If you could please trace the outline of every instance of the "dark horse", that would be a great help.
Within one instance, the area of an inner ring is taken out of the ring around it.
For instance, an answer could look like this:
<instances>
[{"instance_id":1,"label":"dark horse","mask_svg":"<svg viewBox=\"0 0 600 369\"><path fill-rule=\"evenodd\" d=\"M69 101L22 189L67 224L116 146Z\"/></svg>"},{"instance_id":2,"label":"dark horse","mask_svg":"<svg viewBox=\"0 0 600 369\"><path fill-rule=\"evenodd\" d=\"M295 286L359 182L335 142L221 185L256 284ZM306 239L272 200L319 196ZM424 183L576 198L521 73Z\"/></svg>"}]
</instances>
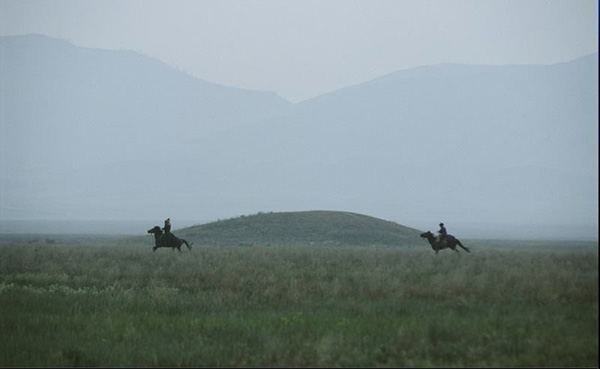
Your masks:
<instances>
[{"instance_id":1,"label":"dark horse","mask_svg":"<svg viewBox=\"0 0 600 369\"><path fill-rule=\"evenodd\" d=\"M170 233L169 237L164 237L167 236L163 234L163 232L159 226L155 226L147 232L154 234L155 242L155 246L151 249L155 252L157 248L164 247L170 247L173 251L176 247L180 253L181 251L181 245L184 244L186 245L189 251L191 251L191 247L193 243L189 244L186 240L178 238L174 234Z\"/></svg>"},{"instance_id":2,"label":"dark horse","mask_svg":"<svg viewBox=\"0 0 600 369\"><path fill-rule=\"evenodd\" d=\"M461 242L452 235L447 235L446 242L440 243L436 237L429 231L421 234L420 236L427 239L435 252L438 253L438 251L447 248L449 248L457 252L460 252L456 248L457 245L464 249L465 251L470 252L469 248L463 246Z\"/></svg>"}]
</instances>

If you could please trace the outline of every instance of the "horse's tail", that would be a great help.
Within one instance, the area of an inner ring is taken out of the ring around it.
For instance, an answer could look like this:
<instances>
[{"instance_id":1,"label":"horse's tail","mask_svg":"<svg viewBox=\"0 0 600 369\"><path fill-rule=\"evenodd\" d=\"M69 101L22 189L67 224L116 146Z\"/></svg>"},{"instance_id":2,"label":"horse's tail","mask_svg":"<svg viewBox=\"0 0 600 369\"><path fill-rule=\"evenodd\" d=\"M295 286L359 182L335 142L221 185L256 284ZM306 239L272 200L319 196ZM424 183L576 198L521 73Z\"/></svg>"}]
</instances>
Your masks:
<instances>
[{"instance_id":1,"label":"horse's tail","mask_svg":"<svg viewBox=\"0 0 600 369\"><path fill-rule=\"evenodd\" d=\"M187 247L189 251L191 251L193 243L192 241L192 243L188 243L186 240L182 239L181 239L184 244L185 242L185 244Z\"/></svg>"},{"instance_id":2,"label":"horse's tail","mask_svg":"<svg viewBox=\"0 0 600 369\"><path fill-rule=\"evenodd\" d=\"M468 252L470 252L470 249L462 244L459 240L455 238L456 241L458 245L464 249Z\"/></svg>"}]
</instances>

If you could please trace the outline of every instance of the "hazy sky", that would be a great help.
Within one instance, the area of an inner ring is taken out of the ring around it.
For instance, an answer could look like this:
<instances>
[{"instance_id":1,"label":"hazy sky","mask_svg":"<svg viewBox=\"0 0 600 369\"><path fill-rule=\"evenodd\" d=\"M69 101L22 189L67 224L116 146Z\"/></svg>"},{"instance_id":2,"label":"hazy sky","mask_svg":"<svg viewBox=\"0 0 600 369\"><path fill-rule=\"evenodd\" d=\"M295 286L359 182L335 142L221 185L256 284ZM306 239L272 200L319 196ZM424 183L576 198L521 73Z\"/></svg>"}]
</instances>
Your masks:
<instances>
[{"instance_id":1,"label":"hazy sky","mask_svg":"<svg viewBox=\"0 0 600 369\"><path fill-rule=\"evenodd\" d=\"M339 88L363 82L398 70L422 65L451 62L472 64L553 63L566 61L598 51L598 2L594 0L497 0L381 1L377 0L229 1L155 1L151 0L83 1L24 1L0 0L0 36L36 33L67 39L79 46L99 48L135 50L158 59L198 77L216 83L243 88L274 91L291 101L296 102Z\"/></svg>"}]
</instances>

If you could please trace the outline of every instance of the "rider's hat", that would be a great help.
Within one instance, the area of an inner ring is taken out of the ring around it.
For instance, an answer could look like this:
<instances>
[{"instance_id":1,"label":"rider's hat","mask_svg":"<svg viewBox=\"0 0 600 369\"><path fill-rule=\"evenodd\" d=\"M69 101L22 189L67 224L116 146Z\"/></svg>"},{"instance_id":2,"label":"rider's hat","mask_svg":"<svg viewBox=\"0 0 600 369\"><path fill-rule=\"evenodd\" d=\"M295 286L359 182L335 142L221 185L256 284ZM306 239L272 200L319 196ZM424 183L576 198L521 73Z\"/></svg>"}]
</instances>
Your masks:
<instances>
[{"instance_id":1,"label":"rider's hat","mask_svg":"<svg viewBox=\"0 0 600 369\"><path fill-rule=\"evenodd\" d=\"M441 226L444 226L444 224L442 223L438 224Z\"/></svg>"}]
</instances>

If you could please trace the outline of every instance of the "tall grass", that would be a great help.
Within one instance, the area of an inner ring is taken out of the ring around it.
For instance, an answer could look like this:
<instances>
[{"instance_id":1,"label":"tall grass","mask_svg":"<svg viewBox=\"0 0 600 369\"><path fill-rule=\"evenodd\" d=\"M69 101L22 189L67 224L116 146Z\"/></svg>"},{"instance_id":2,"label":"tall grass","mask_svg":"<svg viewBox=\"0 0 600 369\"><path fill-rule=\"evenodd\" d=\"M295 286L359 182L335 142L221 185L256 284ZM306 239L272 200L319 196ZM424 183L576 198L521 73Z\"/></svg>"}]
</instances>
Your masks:
<instances>
[{"instance_id":1,"label":"tall grass","mask_svg":"<svg viewBox=\"0 0 600 369\"><path fill-rule=\"evenodd\" d=\"M69 245L9 246L0 247L0 366L434 366L598 366L598 254L593 248L570 252L495 250L490 247L469 254L446 251L434 256L432 250L353 247L200 247L188 254L137 246L117 247L109 244L83 247Z\"/></svg>"}]
</instances>

